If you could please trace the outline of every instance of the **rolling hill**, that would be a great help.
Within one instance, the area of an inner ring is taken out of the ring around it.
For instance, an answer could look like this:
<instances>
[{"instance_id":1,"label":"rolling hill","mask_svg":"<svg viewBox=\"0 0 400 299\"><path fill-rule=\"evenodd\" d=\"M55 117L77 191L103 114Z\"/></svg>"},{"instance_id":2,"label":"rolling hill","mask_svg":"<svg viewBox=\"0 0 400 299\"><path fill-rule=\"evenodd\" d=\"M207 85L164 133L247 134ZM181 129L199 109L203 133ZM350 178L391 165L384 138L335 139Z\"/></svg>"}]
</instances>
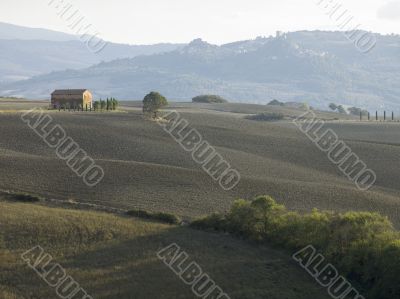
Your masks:
<instances>
[{"instance_id":1,"label":"rolling hill","mask_svg":"<svg viewBox=\"0 0 400 299\"><path fill-rule=\"evenodd\" d=\"M363 54L339 32L301 31L278 36L238 42L218 46L209 44L198 38L186 46L173 51L101 63L85 69L54 72L0 87L2 94L23 96L37 98L46 98L53 88L65 88L82 85L94 91L96 96L105 97L112 95L125 99L140 99L150 90L158 90L169 98L183 101L199 94L217 94L236 102L265 103L274 98L286 101L308 102L315 107L326 107L329 102L358 106L372 110L391 109L399 112L400 106L399 100L400 90L398 86L400 61L398 54L400 37L395 35L388 36L376 35L377 45L370 53Z\"/></svg>"},{"instance_id":2,"label":"rolling hill","mask_svg":"<svg viewBox=\"0 0 400 299\"><path fill-rule=\"evenodd\" d=\"M5 40L36 40L59 41L68 41L75 40L76 36L69 34L51 30L39 28L33 28L16 25L2 22L0 22L0 39Z\"/></svg>"},{"instance_id":3,"label":"rolling hill","mask_svg":"<svg viewBox=\"0 0 400 299\"><path fill-rule=\"evenodd\" d=\"M305 113L299 109L259 105L174 103L169 109L177 109L182 115L241 175L241 181L233 190L225 191L193 161L191 155L184 150L157 124L143 119L140 104L127 102L123 104L122 111L114 113L88 112L50 112L55 122L61 125L66 131L104 170L105 176L102 182L94 188L89 188L56 155L21 119L18 111L2 111L0 119L0 166L3 171L0 176L0 189L32 193L45 197L101 204L118 208L170 212L187 219L227 210L235 199L252 197L262 194L271 195L290 209L304 211L315 208L339 211L376 211L390 218L398 228L400 207L399 199L398 168L395 162L399 154L399 123L337 121L339 113L322 113L317 116L331 120L329 125L377 175L377 180L373 188L367 192L359 191L321 151L289 121L277 122L259 122L245 119L246 115L265 111L282 113L289 117ZM46 102L14 103L12 110L19 110L34 106L46 106Z\"/></svg>"},{"instance_id":4,"label":"rolling hill","mask_svg":"<svg viewBox=\"0 0 400 299\"><path fill-rule=\"evenodd\" d=\"M155 122L142 118L141 102L123 102L120 111L76 112L47 110L48 115L104 169L105 175L100 184L90 189L55 153L55 149L49 148L21 119L22 112L33 107L47 107L49 102L12 99L0 100L0 225L0 299L55 298L54 293L21 258L22 253L38 245L42 247L94 298L195 298L185 284L157 258L156 252L172 243L179 244L233 299L284 298L327 298L328 294L304 271L289 258L292 253L267 239L260 243L248 242L225 232L197 231L185 225L196 217L227 211L235 199L267 194L273 196L279 204L285 204L289 211L308 212L314 208L339 212L358 211L378 212L390 218L396 227L400 227L399 216L400 209L397 159L399 155L399 122L356 121L356 117L335 113L316 111L318 117L324 120L378 176L375 185L368 191L359 191L318 148L291 123L291 119L305 112L299 108L284 106L233 104L171 103L168 109L175 109L241 174L241 180L233 190L225 191L194 162L190 154L183 149ZM128 217L127 210L134 210L129 215L138 217L139 211L170 213L181 217L185 221L180 225L169 225L151 220ZM261 112L282 113L285 120L274 122L251 121L246 116ZM30 196L11 196L21 192L41 196L42 200L35 203L26 203ZM344 236L351 236L348 225L344 222L342 226ZM353 217L354 213L350 213L350 222L359 227ZM370 220L359 218L367 227ZM293 229L293 233L303 234L302 230ZM306 237L306 244L315 243ZM335 237L342 238L342 230ZM377 236L367 229L372 238ZM315 231L311 229L308 235L314 235ZM393 276L396 285L397 277Z\"/></svg>"},{"instance_id":5,"label":"rolling hill","mask_svg":"<svg viewBox=\"0 0 400 299\"><path fill-rule=\"evenodd\" d=\"M196 261L209 276L233 299L269 298L274 299L306 299L313 298L324 299L330 297L300 267L291 262L290 254L262 246L254 246L226 235L207 233L186 228L92 211L79 211L4 201L0 198L0 221L2 229L0 233L0 295L1 299L56 298L55 289L47 285L21 258L21 254L38 245L54 258L53 263L59 263L84 290L94 298L104 299L131 298L185 299L198 298L191 291L191 287L182 282L157 256L157 252L174 242L188 253L191 261Z\"/></svg>"},{"instance_id":6,"label":"rolling hill","mask_svg":"<svg viewBox=\"0 0 400 299\"><path fill-rule=\"evenodd\" d=\"M60 71L68 69L82 69L101 62L114 60L120 58L132 58L139 55L149 55L162 52L166 52L174 50L182 46L177 44L135 45L118 44L109 42L103 50L97 53L93 53L89 51L84 43L77 36L44 29L38 29L19 26L4 23L0 23L0 82L11 82L30 78L37 75L48 73L54 71Z\"/></svg>"}]
</instances>

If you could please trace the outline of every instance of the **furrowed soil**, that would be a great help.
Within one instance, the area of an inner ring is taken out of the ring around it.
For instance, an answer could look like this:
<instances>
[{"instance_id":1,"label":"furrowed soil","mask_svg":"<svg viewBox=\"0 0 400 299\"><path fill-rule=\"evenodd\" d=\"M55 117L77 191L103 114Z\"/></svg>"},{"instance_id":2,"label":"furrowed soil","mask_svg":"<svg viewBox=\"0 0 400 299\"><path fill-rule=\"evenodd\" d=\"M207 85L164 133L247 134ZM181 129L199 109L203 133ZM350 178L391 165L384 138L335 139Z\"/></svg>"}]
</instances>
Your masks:
<instances>
[{"instance_id":1,"label":"furrowed soil","mask_svg":"<svg viewBox=\"0 0 400 299\"><path fill-rule=\"evenodd\" d=\"M190 124L241 174L241 181L232 191L225 191L192 160L190 153L182 149L156 122L143 119L138 103L130 102L123 105L121 112L50 112L55 124L61 125L70 136L104 169L105 177L99 185L89 189L68 167L20 118L22 112L16 111L0 113L0 189L37 194L48 198L67 199L100 204L125 209L133 208L174 213L183 217L190 218L228 209L234 199L241 198L251 198L256 195L268 194L291 209L303 211L315 208L339 211L357 210L376 211L388 216L399 227L400 191L399 177L400 137L400 127L398 123L357 122L356 118L344 117L331 113L320 113L319 117L330 120L328 124L377 175L377 181L369 191L359 191L318 148L291 123L290 119L304 112L294 109L253 105L227 104L218 105L180 104L173 105ZM246 115L265 111L285 113L287 120L278 122L258 122L245 119Z\"/></svg>"}]
</instances>

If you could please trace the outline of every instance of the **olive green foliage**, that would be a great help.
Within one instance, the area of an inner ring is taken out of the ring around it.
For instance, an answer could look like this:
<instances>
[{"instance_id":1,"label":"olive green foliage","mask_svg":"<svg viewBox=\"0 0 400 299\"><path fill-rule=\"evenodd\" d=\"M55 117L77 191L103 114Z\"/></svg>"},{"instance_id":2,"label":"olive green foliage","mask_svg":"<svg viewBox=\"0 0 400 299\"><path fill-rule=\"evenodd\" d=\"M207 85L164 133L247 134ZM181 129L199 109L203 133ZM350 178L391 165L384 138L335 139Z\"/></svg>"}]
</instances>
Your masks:
<instances>
[{"instance_id":1,"label":"olive green foliage","mask_svg":"<svg viewBox=\"0 0 400 299\"><path fill-rule=\"evenodd\" d=\"M118 108L119 102L115 98L111 97L112 98L107 98L105 101L101 99L98 101L94 101L93 103L93 107L95 111L98 110L115 110Z\"/></svg>"},{"instance_id":2,"label":"olive green foliage","mask_svg":"<svg viewBox=\"0 0 400 299\"><path fill-rule=\"evenodd\" d=\"M347 114L346 110L342 105L338 105L334 103L330 103L329 106L329 108L333 111L335 111L341 114Z\"/></svg>"},{"instance_id":3,"label":"olive green foliage","mask_svg":"<svg viewBox=\"0 0 400 299\"><path fill-rule=\"evenodd\" d=\"M341 114L347 114L346 110L345 109L342 105L340 105L337 107L337 111Z\"/></svg>"},{"instance_id":4,"label":"olive green foliage","mask_svg":"<svg viewBox=\"0 0 400 299\"><path fill-rule=\"evenodd\" d=\"M357 107L351 107L346 110L342 105L338 105L334 103L330 103L329 106L329 107L332 111L336 111L342 114L347 114L347 110L351 115L359 116L360 114L364 116L368 115L368 111L362 109Z\"/></svg>"},{"instance_id":5,"label":"olive green foliage","mask_svg":"<svg viewBox=\"0 0 400 299\"><path fill-rule=\"evenodd\" d=\"M101 99L100 100L100 109L102 110L106 108L106 101L105 101Z\"/></svg>"},{"instance_id":6,"label":"olive green foliage","mask_svg":"<svg viewBox=\"0 0 400 299\"><path fill-rule=\"evenodd\" d=\"M352 115L359 116L360 114L364 116L368 115L368 111L362 109L357 107L351 107L349 108L348 109L348 110Z\"/></svg>"},{"instance_id":7,"label":"olive green foliage","mask_svg":"<svg viewBox=\"0 0 400 299\"><path fill-rule=\"evenodd\" d=\"M217 230L229 232L252 240L271 243L294 251L309 245L313 245L325 256L327 260L338 268L340 272L357 285L371 298L384 299L399 298L400 292L400 235L393 227L389 220L377 213L363 212L348 212L344 214L314 210L310 213L304 214L287 211L283 205L279 205L270 196L260 196L251 201L247 201L242 199L235 201L229 212L225 215L215 214L195 221L190 225L197 228Z\"/></svg>"},{"instance_id":8,"label":"olive green foliage","mask_svg":"<svg viewBox=\"0 0 400 299\"><path fill-rule=\"evenodd\" d=\"M42 198L38 196L25 193L17 193L13 194L10 194L8 197L9 199L21 202L38 202L42 200Z\"/></svg>"},{"instance_id":9,"label":"olive green foliage","mask_svg":"<svg viewBox=\"0 0 400 299\"><path fill-rule=\"evenodd\" d=\"M247 116L246 119L260 121L275 121L282 120L284 117L284 115L280 113L275 113L265 112L263 113L252 115Z\"/></svg>"},{"instance_id":10,"label":"olive green foliage","mask_svg":"<svg viewBox=\"0 0 400 299\"><path fill-rule=\"evenodd\" d=\"M330 102L329 107L331 110L336 111L338 107L335 103L331 103Z\"/></svg>"},{"instance_id":11,"label":"olive green foliage","mask_svg":"<svg viewBox=\"0 0 400 299\"><path fill-rule=\"evenodd\" d=\"M228 101L220 96L216 95L201 95L193 98L192 101L194 103L227 103Z\"/></svg>"},{"instance_id":12,"label":"olive green foliage","mask_svg":"<svg viewBox=\"0 0 400 299\"><path fill-rule=\"evenodd\" d=\"M177 216L172 214L161 212L151 212L143 210L138 209L136 210L130 210L126 213L130 216L138 217L139 218L155 220L166 223L171 224L179 224L183 221Z\"/></svg>"},{"instance_id":13,"label":"olive green foliage","mask_svg":"<svg viewBox=\"0 0 400 299\"><path fill-rule=\"evenodd\" d=\"M152 92L145 96L143 100L143 113L147 116L151 117L156 118L159 110L160 109L165 106L169 104L166 98L159 93L157 92Z\"/></svg>"},{"instance_id":14,"label":"olive green foliage","mask_svg":"<svg viewBox=\"0 0 400 299\"><path fill-rule=\"evenodd\" d=\"M275 99L271 101L266 105L279 106L285 106L285 103L279 101Z\"/></svg>"},{"instance_id":15,"label":"olive green foliage","mask_svg":"<svg viewBox=\"0 0 400 299\"><path fill-rule=\"evenodd\" d=\"M116 98L111 98L110 101L110 105L111 105L110 109L112 110L116 110L117 109L119 104L118 100L114 99Z\"/></svg>"},{"instance_id":16,"label":"olive green foliage","mask_svg":"<svg viewBox=\"0 0 400 299\"><path fill-rule=\"evenodd\" d=\"M106 100L106 104L105 106L106 110L116 110L116 109L118 105L118 101L114 98L110 97L112 98L107 98Z\"/></svg>"}]
</instances>

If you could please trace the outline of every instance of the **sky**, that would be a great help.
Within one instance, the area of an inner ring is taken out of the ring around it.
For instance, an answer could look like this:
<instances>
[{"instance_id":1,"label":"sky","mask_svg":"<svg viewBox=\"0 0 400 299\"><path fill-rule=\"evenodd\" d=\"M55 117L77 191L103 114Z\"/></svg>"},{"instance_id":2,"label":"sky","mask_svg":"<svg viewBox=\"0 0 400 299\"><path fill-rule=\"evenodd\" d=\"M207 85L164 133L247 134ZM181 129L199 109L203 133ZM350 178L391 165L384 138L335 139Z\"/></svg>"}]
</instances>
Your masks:
<instances>
[{"instance_id":1,"label":"sky","mask_svg":"<svg viewBox=\"0 0 400 299\"><path fill-rule=\"evenodd\" d=\"M334 19L342 14L352 20L350 24L366 30L384 34L393 33L400 34L400 0L258 0L123 0L0 0L0 21L24 26L49 29L69 33L76 33L66 19L70 13L71 20L78 16L84 18L84 23L90 26L91 30L98 32L98 36L108 41L133 44L150 44L163 42L186 43L196 38L201 38L211 43L218 44L264 36L274 35L278 31L317 30L339 30L340 23ZM328 15L336 4L341 5L336 14L332 16ZM61 12L64 6L71 7L62 17Z\"/></svg>"}]
</instances>

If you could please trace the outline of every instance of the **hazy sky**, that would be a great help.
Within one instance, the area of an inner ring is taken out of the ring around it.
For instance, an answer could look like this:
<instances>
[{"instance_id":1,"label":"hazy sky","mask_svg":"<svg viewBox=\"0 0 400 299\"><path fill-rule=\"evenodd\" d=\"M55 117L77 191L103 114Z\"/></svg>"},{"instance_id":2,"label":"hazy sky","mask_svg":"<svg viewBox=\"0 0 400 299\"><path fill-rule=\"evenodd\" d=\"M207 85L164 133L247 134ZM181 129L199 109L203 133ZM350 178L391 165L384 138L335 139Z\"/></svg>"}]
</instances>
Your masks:
<instances>
[{"instance_id":1,"label":"hazy sky","mask_svg":"<svg viewBox=\"0 0 400 299\"><path fill-rule=\"evenodd\" d=\"M219 44L237 40L252 38L274 34L277 30L284 31L291 31L307 29L337 30L337 24L317 2L329 0L175 0L64 0L64 3L73 5L70 12L78 10L80 15L85 17L85 22L100 32L102 38L110 41L135 44L145 44L161 42L187 42L199 37L209 42ZM69 33L75 33L68 26L65 20L57 14L56 3L62 0L0 0L0 21L32 27L46 28ZM381 33L400 33L400 0L349 0L345 1L331 0L335 3L342 3L342 8L356 25L361 24L360 28Z\"/></svg>"}]
</instances>

